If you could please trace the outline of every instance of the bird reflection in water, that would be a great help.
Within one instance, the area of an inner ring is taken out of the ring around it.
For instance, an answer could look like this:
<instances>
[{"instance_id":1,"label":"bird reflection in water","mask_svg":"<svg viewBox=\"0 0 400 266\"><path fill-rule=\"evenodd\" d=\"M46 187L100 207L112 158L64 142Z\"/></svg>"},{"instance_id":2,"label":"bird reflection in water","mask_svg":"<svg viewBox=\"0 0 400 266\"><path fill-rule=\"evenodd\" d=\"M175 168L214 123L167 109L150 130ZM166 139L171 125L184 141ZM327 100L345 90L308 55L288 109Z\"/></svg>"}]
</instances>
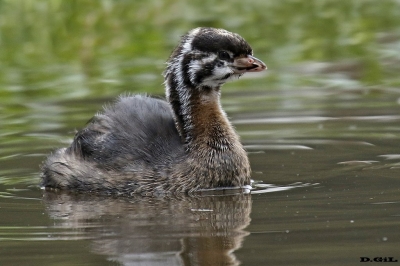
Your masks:
<instances>
[{"instance_id":1,"label":"bird reflection in water","mask_svg":"<svg viewBox=\"0 0 400 266\"><path fill-rule=\"evenodd\" d=\"M236 265L240 264L233 252L241 247L244 237L249 234L244 229L250 224L251 200L251 195L240 193L235 195L170 198L157 199L147 198L115 198L76 193L45 191L44 196L45 205L50 217L56 221L57 227L83 232L83 239L92 239L92 249L94 253L105 255L111 260L127 265Z\"/></svg>"}]
</instances>

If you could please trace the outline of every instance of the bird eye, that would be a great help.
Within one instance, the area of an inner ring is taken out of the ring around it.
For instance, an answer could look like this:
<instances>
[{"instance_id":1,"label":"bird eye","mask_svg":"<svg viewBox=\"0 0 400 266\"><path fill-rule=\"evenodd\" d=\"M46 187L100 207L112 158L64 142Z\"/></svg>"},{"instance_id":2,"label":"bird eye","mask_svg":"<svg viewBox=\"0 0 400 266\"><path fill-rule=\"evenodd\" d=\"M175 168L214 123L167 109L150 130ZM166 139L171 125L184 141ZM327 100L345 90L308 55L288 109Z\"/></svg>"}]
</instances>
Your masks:
<instances>
[{"instance_id":1,"label":"bird eye","mask_svg":"<svg viewBox=\"0 0 400 266\"><path fill-rule=\"evenodd\" d=\"M228 52L224 51L219 51L218 54L219 59L224 60L229 60L230 58L230 56Z\"/></svg>"}]
</instances>

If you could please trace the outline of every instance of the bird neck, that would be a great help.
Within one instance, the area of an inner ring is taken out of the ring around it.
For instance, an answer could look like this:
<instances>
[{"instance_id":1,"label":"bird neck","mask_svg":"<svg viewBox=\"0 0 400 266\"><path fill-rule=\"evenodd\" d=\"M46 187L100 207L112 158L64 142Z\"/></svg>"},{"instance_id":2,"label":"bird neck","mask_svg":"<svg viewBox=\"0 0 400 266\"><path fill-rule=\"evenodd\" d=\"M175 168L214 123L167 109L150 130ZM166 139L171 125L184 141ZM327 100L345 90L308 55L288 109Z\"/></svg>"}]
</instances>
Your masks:
<instances>
[{"instance_id":1,"label":"bird neck","mask_svg":"<svg viewBox=\"0 0 400 266\"><path fill-rule=\"evenodd\" d=\"M166 80L167 98L172 107L177 129L188 150L199 149L206 149L227 150L236 145L239 140L230 123L220 105L220 91L219 87L215 88L207 87L189 87L190 85L185 85L185 82L180 82L173 74Z\"/></svg>"}]
</instances>

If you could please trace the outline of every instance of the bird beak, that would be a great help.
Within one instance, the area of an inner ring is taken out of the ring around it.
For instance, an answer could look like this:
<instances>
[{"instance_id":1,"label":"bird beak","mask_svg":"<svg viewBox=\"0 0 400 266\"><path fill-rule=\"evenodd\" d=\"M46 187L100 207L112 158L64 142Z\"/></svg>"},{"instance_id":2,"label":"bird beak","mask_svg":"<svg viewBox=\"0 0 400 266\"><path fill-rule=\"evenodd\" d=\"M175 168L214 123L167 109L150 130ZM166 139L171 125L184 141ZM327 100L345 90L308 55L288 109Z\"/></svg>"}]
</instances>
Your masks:
<instances>
[{"instance_id":1,"label":"bird beak","mask_svg":"<svg viewBox=\"0 0 400 266\"><path fill-rule=\"evenodd\" d=\"M260 60L250 55L247 55L247 56L235 58L233 63L232 66L233 71L237 74L242 74L246 72L259 72L264 70L268 67Z\"/></svg>"}]
</instances>

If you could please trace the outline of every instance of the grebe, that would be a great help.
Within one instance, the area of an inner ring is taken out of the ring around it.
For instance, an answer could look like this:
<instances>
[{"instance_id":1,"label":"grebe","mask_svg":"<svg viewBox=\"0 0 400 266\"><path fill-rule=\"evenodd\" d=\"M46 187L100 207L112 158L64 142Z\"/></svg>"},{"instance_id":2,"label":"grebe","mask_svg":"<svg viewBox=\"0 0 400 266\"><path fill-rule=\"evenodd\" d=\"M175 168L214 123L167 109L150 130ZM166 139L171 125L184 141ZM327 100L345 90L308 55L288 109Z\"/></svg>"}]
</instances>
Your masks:
<instances>
[{"instance_id":1,"label":"grebe","mask_svg":"<svg viewBox=\"0 0 400 266\"><path fill-rule=\"evenodd\" d=\"M195 28L182 37L180 43L171 54L164 75L167 101L142 95L120 97L115 104L106 107L89 121L85 128L77 132L70 147L57 150L48 157L42 166L42 186L48 188L122 195L130 195L139 194L147 196L187 193L203 189L222 187L242 187L250 184L250 165L246 152L220 104L220 88L228 80L239 77L247 72L258 72L266 69L266 64L252 56L252 48L240 35L221 29L209 28Z\"/></svg>"}]
</instances>

